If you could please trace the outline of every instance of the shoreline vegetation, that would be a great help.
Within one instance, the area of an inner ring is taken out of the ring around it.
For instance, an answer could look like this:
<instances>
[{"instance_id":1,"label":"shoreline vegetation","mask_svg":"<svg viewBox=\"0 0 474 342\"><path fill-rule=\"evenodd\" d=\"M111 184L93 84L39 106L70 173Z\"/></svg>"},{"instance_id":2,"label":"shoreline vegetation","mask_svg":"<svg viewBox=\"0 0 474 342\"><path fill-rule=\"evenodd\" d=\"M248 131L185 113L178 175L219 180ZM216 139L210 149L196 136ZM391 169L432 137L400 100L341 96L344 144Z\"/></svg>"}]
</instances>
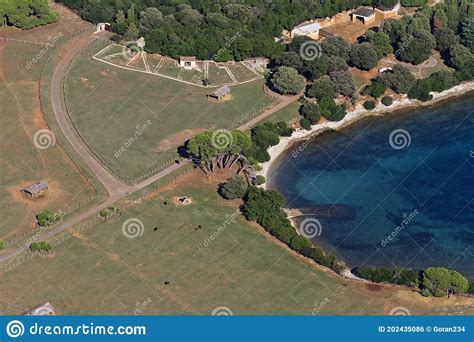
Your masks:
<instances>
[{"instance_id":1,"label":"shoreline vegetation","mask_svg":"<svg viewBox=\"0 0 474 342\"><path fill-rule=\"evenodd\" d=\"M433 99L423 102L419 100L410 99L404 94L402 99L393 101L393 105L387 106L380 103L373 109L369 110L364 108L362 103L358 103L355 110L348 112L342 120L338 121L326 121L313 125L310 130L300 129L295 130L291 136L281 137L278 144L268 148L267 151L270 156L270 160L260 164L261 169L256 173L268 180L269 172L272 166L281 154L285 152L298 142L305 141L309 143L319 135L325 132L333 130L338 131L355 123L364 118L372 116L379 116L412 108L427 107L432 106L446 100L450 100L456 97L461 96L474 91L474 81L468 81L441 92L437 93L433 92ZM293 155L298 155L303 147L300 147L293 150ZM267 190L267 183L260 185Z\"/></svg>"},{"instance_id":2,"label":"shoreline vegetation","mask_svg":"<svg viewBox=\"0 0 474 342\"><path fill-rule=\"evenodd\" d=\"M424 102L418 100L410 99L405 94L402 99L394 101L391 106L386 106L381 103L371 110L365 109L360 102L356 107L356 109L347 113L344 119L335 122L327 121L313 125L309 131L302 128L295 130L291 136L281 136L279 144L269 147L267 150L271 160L260 164L261 168L256 174L265 178L267 182L259 185L263 191L270 190L267 183L271 172L271 168L279 157L284 153L289 151L293 146L302 141L309 145L316 137L325 132L333 130L340 130L353 124L364 118L371 116L379 116L413 108L432 106L446 100L450 100L474 91L474 81L468 81L441 92L432 94L433 98L431 100ZM437 272L438 268L431 267L424 271L408 270L400 270L383 267L376 267L366 266L352 270L344 265L337 270L332 267L327 267L336 274L350 280L372 283L386 283L390 285L401 286L410 286L416 290L419 289L420 294L427 296L432 295L439 297L447 294L449 295L453 293L448 290L443 292L438 291L437 293L420 288L420 285L428 280L423 281L425 272ZM304 144L292 149L292 156L297 157L306 146ZM288 219L297 233L298 230L292 219L287 216ZM394 278L395 273L398 277L397 281L403 281L400 283L395 283L389 280ZM463 277L457 272L448 270L456 273L455 277ZM466 292L471 293L472 289L467 288ZM314 248L321 248L319 247L313 243ZM288 244L288 248L292 249L291 245ZM472 280L468 283L472 284Z\"/></svg>"}]
</instances>

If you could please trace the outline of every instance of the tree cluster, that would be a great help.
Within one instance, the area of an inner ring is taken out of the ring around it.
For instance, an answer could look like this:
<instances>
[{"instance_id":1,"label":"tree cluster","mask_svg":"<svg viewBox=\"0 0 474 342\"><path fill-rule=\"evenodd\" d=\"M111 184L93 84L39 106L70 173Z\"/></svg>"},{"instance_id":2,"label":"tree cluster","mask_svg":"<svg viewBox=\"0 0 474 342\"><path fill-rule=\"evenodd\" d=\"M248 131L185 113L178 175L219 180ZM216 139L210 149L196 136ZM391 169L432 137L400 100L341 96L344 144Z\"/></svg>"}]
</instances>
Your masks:
<instances>
[{"instance_id":1,"label":"tree cluster","mask_svg":"<svg viewBox=\"0 0 474 342\"><path fill-rule=\"evenodd\" d=\"M50 9L49 5L47 0L4 0L0 2L0 16L2 19L0 25L8 25L15 26L22 29L30 29L34 27L48 24L57 21L59 17L58 13Z\"/></svg>"}]
</instances>

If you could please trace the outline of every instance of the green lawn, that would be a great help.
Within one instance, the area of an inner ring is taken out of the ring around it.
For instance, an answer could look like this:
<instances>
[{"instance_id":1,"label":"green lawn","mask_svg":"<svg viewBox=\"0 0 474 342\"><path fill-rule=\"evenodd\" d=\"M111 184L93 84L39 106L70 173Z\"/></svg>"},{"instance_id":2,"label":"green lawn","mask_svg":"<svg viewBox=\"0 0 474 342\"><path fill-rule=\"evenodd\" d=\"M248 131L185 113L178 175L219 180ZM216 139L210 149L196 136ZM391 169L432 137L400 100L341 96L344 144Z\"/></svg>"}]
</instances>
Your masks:
<instances>
[{"instance_id":1,"label":"green lawn","mask_svg":"<svg viewBox=\"0 0 474 342\"><path fill-rule=\"evenodd\" d=\"M149 170L161 167L166 162L175 157L177 147L201 130L227 127L257 115L263 107L273 101L264 94L262 80L232 87L232 99L221 104L208 101L206 95L210 90L155 76L121 69L90 58L90 51L77 59L69 71L66 81L66 99L72 119L78 130L91 149L101 157L106 164L127 179L132 180L144 174ZM90 50L98 51L102 46L93 46ZM118 158L115 153L125 146L125 151L120 152ZM139 129L145 124L149 125L146 130Z\"/></svg>"},{"instance_id":2,"label":"green lawn","mask_svg":"<svg viewBox=\"0 0 474 342\"><path fill-rule=\"evenodd\" d=\"M34 137L37 132L46 139L52 138L50 133L42 133L46 128L39 103L39 92L38 88L40 73L48 56L41 57L37 63L32 62L33 58L39 55L44 46L7 42L0 42L0 102L2 106L0 113L0 146L1 151L0 166L0 185L2 194L0 201L0 241L8 241L22 234L35 230L36 224L35 215L47 208L56 211L62 210L66 212L90 199L94 193L58 144L52 145L45 140L45 149L35 148ZM20 192L22 188L40 180L45 180L49 182L50 190L44 197L32 200L28 198ZM27 40L28 34L15 36ZM35 37L41 37L34 28Z\"/></svg>"},{"instance_id":3,"label":"green lawn","mask_svg":"<svg viewBox=\"0 0 474 342\"><path fill-rule=\"evenodd\" d=\"M221 199L216 192L216 185L185 179L183 184L171 190L160 192L155 197L139 202L124 210L121 218L117 221L99 224L83 231L75 237L67 239L56 247L53 257L37 257L2 274L0 281L0 311L7 313L20 314L20 308L29 308L48 301L62 314L133 314L138 304L150 299L142 314L210 314L214 308L221 306L229 307L234 314L321 314L386 314L396 306L405 306L413 313L435 313L434 307L426 307L431 301L407 290L392 287L384 289L380 286L370 286L360 283L350 282L326 272L320 271L275 243L259 226L249 223L239 214L234 214L238 203L231 204ZM122 223L129 218L139 219L144 225L143 235L128 239L122 232ZM177 207L172 201L173 196L191 196L193 204ZM432 299L437 306L456 304L455 300ZM214 240L205 245L206 239L214 235ZM219 230L227 219L230 223ZM121 204L132 204L128 199Z\"/></svg>"},{"instance_id":4,"label":"green lawn","mask_svg":"<svg viewBox=\"0 0 474 342\"><path fill-rule=\"evenodd\" d=\"M271 122L275 123L281 121L289 122L296 121L297 121L303 117L299 114L298 110L299 112L300 103L297 101L294 102L281 109L263 121L264 122Z\"/></svg>"}]
</instances>

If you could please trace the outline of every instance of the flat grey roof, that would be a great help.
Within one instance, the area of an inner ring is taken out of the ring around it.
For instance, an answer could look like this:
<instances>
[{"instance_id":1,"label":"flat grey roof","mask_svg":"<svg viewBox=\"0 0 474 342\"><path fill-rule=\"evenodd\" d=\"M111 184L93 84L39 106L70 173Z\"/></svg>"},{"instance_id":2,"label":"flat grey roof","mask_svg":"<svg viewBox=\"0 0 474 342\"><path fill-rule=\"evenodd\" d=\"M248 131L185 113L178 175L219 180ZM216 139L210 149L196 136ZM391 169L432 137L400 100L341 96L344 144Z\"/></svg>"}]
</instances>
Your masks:
<instances>
[{"instance_id":1,"label":"flat grey roof","mask_svg":"<svg viewBox=\"0 0 474 342\"><path fill-rule=\"evenodd\" d=\"M375 15L375 11L369 8L363 7L360 8L355 11L351 13L353 14L351 15L355 15L364 17L368 17L373 15L374 13Z\"/></svg>"}]
</instances>

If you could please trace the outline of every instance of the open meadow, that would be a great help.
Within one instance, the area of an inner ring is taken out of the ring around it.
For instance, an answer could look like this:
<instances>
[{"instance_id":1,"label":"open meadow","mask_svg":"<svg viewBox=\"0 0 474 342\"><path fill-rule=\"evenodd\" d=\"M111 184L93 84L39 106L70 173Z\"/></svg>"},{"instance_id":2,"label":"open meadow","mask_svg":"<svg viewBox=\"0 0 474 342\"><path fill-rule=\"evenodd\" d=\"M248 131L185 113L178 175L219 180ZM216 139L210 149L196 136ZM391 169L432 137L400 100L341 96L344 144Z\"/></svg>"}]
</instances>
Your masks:
<instances>
[{"instance_id":1,"label":"open meadow","mask_svg":"<svg viewBox=\"0 0 474 342\"><path fill-rule=\"evenodd\" d=\"M0 310L6 313L16 314L41 303L50 302L60 314L210 314L214 309L231 310L235 315L252 314L300 314L304 315L355 314L389 314L392 309L403 306L413 314L473 314L474 307L468 298L426 298L405 288L360 283L345 280L308 262L273 239L260 226L246 221L237 209L241 201L224 201L216 192L217 184L230 174L221 174L208 181L200 171L196 170L176 182L140 200L125 199L118 205L123 209L120 217L88 228L65 239L55 247L53 254L36 257L3 273L0 279ZM123 229L125 222L135 222L135 229ZM176 199L185 195L190 203L183 205Z\"/></svg>"},{"instance_id":2,"label":"open meadow","mask_svg":"<svg viewBox=\"0 0 474 342\"><path fill-rule=\"evenodd\" d=\"M0 28L0 102L3 106L0 110L0 143L2 154L0 165L0 185L2 193L0 204L1 208L0 241L6 242L35 229L36 223L35 215L45 209L68 212L73 208L90 200L95 192L61 148L55 142L53 135L47 128L40 105L39 94L39 81L41 72L48 57L48 50L52 48L45 45L55 33L62 32L61 38L65 38L75 30L80 30L88 26L82 21L64 23L60 21L47 27L40 27L27 31L23 31L13 28ZM33 200L20 192L22 188L43 179L49 183L49 190L45 196ZM70 12L56 6L66 18ZM19 41L5 40L4 37L14 38ZM54 38L52 44L57 42Z\"/></svg>"},{"instance_id":3,"label":"open meadow","mask_svg":"<svg viewBox=\"0 0 474 342\"><path fill-rule=\"evenodd\" d=\"M272 103L272 99L266 96L263 89L263 79L231 87L230 99L220 103L209 101L206 96L212 90L153 75L127 70L92 59L92 56L105 46L103 41L94 44L84 51L73 63L68 72L65 87L68 110L77 130L92 151L112 170L126 180L132 181L153 169L158 169L177 156L177 147L196 134L207 129L236 128L258 114L267 106Z\"/></svg>"}]
</instances>

